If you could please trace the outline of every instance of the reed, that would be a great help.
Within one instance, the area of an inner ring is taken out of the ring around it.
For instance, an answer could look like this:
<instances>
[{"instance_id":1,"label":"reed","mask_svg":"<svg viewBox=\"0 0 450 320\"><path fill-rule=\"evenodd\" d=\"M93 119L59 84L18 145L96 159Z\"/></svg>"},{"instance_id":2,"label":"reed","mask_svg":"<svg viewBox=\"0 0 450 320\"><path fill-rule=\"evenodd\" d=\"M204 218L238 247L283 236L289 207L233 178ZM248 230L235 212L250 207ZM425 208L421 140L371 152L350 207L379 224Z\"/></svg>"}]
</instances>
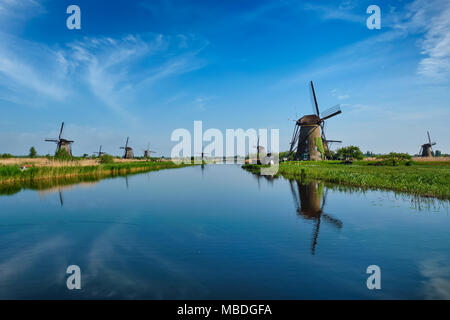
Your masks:
<instances>
[{"instance_id":1,"label":"reed","mask_svg":"<svg viewBox=\"0 0 450 320\"><path fill-rule=\"evenodd\" d=\"M74 161L73 165L47 166L34 166L22 171L18 165L0 165L0 184L31 181L46 179L50 179L67 177L86 176L95 176L99 177L103 176L129 174L129 173L153 171L172 168L180 168L191 164L181 164L179 165L169 161L159 162L149 162L123 162L100 165L89 165L85 166L77 164Z\"/></svg>"}]
</instances>

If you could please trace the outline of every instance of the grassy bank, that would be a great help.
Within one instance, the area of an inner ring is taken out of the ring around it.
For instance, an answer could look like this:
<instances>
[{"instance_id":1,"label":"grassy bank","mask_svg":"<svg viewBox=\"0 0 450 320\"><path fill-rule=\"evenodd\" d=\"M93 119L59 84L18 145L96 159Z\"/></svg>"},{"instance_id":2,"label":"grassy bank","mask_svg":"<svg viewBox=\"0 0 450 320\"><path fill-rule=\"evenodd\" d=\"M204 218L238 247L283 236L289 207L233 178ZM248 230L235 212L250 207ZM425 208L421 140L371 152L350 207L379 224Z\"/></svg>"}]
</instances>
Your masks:
<instances>
[{"instance_id":1,"label":"grassy bank","mask_svg":"<svg viewBox=\"0 0 450 320\"><path fill-rule=\"evenodd\" d=\"M48 179L54 179L71 177L84 176L101 177L115 175L120 175L132 173L154 171L163 169L180 168L189 165L183 164L178 165L170 161L158 162L147 161L149 162L123 162L100 165L102 164L92 165L81 165L76 162L71 162L65 165L55 166L33 166L23 171L22 171L18 165L0 165L0 184L4 184L21 182L25 182Z\"/></svg>"},{"instance_id":2,"label":"grassy bank","mask_svg":"<svg viewBox=\"0 0 450 320\"><path fill-rule=\"evenodd\" d=\"M349 165L344 165L337 161L333 161L313 162L305 161L303 162L285 162L280 164L278 175L291 179L317 179L338 184L354 186L366 189L373 188L391 190L417 195L431 197L436 197L442 199L450 199L450 162L431 162L415 163L410 166L374 166L373 163L365 161L359 161ZM242 167L252 172L258 174L261 166L251 164L247 164Z\"/></svg>"}]
</instances>

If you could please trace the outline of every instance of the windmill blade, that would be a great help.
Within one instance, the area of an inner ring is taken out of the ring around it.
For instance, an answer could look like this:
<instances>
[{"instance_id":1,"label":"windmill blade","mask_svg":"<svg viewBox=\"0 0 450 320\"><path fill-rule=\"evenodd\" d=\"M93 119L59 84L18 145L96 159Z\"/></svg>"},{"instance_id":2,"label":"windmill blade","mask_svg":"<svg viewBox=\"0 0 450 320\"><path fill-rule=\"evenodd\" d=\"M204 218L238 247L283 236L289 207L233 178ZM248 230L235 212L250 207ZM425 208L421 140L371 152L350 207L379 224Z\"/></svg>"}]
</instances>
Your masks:
<instances>
[{"instance_id":1,"label":"windmill blade","mask_svg":"<svg viewBox=\"0 0 450 320\"><path fill-rule=\"evenodd\" d=\"M312 255L316 254L315 253L315 250L317 245L319 232L320 228L320 221L321 223L320 215L317 220L317 222L313 232L313 237L312 241L311 250Z\"/></svg>"},{"instance_id":2,"label":"windmill blade","mask_svg":"<svg viewBox=\"0 0 450 320\"><path fill-rule=\"evenodd\" d=\"M290 149L288 154L287 156L288 160L289 158L293 152L297 149L296 145L299 138L299 129L300 127L296 123L294 130L290 146Z\"/></svg>"},{"instance_id":3,"label":"windmill blade","mask_svg":"<svg viewBox=\"0 0 450 320\"><path fill-rule=\"evenodd\" d=\"M320 113L319 110L316 96L314 86L312 81L310 81L310 85L313 98L314 102L315 111L318 117L319 115L320 117Z\"/></svg>"},{"instance_id":4,"label":"windmill blade","mask_svg":"<svg viewBox=\"0 0 450 320\"><path fill-rule=\"evenodd\" d=\"M61 129L60 130L59 139L61 139L64 126L64 122L62 122Z\"/></svg>"},{"instance_id":5,"label":"windmill blade","mask_svg":"<svg viewBox=\"0 0 450 320\"><path fill-rule=\"evenodd\" d=\"M326 201L326 200L328 192L328 189L325 189L325 193L323 195L321 208L322 212L325 207Z\"/></svg>"},{"instance_id":6,"label":"windmill blade","mask_svg":"<svg viewBox=\"0 0 450 320\"><path fill-rule=\"evenodd\" d=\"M59 196L61 207L64 206L64 201L61 189L59 189Z\"/></svg>"},{"instance_id":7,"label":"windmill blade","mask_svg":"<svg viewBox=\"0 0 450 320\"><path fill-rule=\"evenodd\" d=\"M342 141L338 140L326 140L326 142L331 143L342 143Z\"/></svg>"},{"instance_id":8,"label":"windmill blade","mask_svg":"<svg viewBox=\"0 0 450 320\"><path fill-rule=\"evenodd\" d=\"M323 122L325 120L335 116L341 113L342 113L342 111L339 104L335 106L328 109L321 114L321 121Z\"/></svg>"},{"instance_id":9,"label":"windmill blade","mask_svg":"<svg viewBox=\"0 0 450 320\"><path fill-rule=\"evenodd\" d=\"M129 137L127 137L125 148L127 148L128 147Z\"/></svg>"},{"instance_id":10,"label":"windmill blade","mask_svg":"<svg viewBox=\"0 0 450 320\"><path fill-rule=\"evenodd\" d=\"M58 143L59 141L60 140L52 139L45 139L45 141L49 142L53 142Z\"/></svg>"},{"instance_id":11,"label":"windmill blade","mask_svg":"<svg viewBox=\"0 0 450 320\"><path fill-rule=\"evenodd\" d=\"M336 218L332 217L332 216L325 213L322 213L322 217L325 218L323 219L337 228L340 229L344 226L343 225L342 221Z\"/></svg>"},{"instance_id":12,"label":"windmill blade","mask_svg":"<svg viewBox=\"0 0 450 320\"><path fill-rule=\"evenodd\" d=\"M430 146L432 144L431 141L430 135L428 131L427 132L428 139Z\"/></svg>"}]
</instances>

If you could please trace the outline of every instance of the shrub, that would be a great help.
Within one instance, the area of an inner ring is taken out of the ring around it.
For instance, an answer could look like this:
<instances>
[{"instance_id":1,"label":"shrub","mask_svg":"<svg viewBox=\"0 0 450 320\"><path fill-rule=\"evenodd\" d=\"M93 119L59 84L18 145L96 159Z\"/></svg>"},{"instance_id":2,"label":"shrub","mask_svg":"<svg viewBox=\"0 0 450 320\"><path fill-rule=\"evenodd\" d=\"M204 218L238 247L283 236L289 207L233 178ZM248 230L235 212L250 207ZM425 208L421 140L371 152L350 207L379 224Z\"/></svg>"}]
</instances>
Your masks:
<instances>
[{"instance_id":1,"label":"shrub","mask_svg":"<svg viewBox=\"0 0 450 320\"><path fill-rule=\"evenodd\" d=\"M391 152L391 153L378 156L377 158L382 160L382 164L395 166L399 165L404 164L409 166L413 164L412 159L411 161L412 157L409 154L405 153L399 153Z\"/></svg>"},{"instance_id":2,"label":"shrub","mask_svg":"<svg viewBox=\"0 0 450 320\"><path fill-rule=\"evenodd\" d=\"M114 163L114 159L113 156L106 154L105 154L100 157L100 163L103 164L109 164Z\"/></svg>"}]
</instances>

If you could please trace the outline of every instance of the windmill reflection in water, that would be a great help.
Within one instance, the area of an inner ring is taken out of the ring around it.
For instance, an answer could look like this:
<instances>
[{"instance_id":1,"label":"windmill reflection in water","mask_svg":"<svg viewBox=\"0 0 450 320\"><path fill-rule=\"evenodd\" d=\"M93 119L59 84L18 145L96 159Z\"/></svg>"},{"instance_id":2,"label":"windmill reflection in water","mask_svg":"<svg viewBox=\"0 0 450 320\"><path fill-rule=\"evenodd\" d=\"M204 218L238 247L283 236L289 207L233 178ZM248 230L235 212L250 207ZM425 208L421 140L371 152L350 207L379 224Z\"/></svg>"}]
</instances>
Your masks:
<instances>
[{"instance_id":1,"label":"windmill reflection in water","mask_svg":"<svg viewBox=\"0 0 450 320\"><path fill-rule=\"evenodd\" d=\"M314 256L317 245L320 227L322 221L331 225L337 229L341 229L343 225L342 221L324 212L327 195L327 190L324 191L324 183L322 182L313 181L305 183L298 180L291 180L289 181L292 194L298 215L307 220L311 220L315 222L312 238L311 252Z\"/></svg>"}]
</instances>

